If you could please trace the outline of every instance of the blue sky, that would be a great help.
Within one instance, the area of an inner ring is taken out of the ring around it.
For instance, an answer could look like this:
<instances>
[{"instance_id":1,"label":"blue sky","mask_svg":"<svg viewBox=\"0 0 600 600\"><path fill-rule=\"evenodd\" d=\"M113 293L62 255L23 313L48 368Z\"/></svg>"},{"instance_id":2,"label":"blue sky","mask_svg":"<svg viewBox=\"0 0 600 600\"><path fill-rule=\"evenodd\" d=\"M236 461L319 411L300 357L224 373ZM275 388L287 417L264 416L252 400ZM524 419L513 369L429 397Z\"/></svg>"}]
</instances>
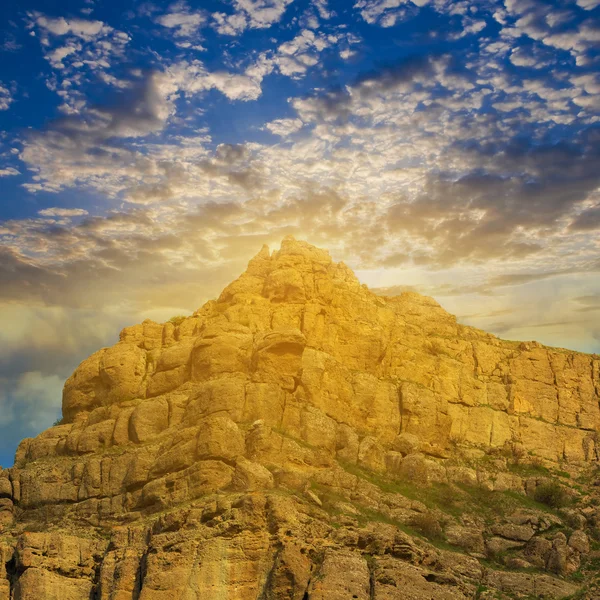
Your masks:
<instances>
[{"instance_id":1,"label":"blue sky","mask_svg":"<svg viewBox=\"0 0 600 600\"><path fill-rule=\"evenodd\" d=\"M462 321L512 339L537 339L548 344L600 353L600 168L600 0L417 0L216 0L204 2L104 2L88 1L3 3L0 13L0 465L10 465L18 439L38 433L59 417L62 384L78 363L94 350L115 342L122 327L149 317L159 321L195 310L236 276L264 242L276 246L288 232L331 250L333 257L351 264L364 282L392 294L409 288L435 297Z\"/></svg>"}]
</instances>

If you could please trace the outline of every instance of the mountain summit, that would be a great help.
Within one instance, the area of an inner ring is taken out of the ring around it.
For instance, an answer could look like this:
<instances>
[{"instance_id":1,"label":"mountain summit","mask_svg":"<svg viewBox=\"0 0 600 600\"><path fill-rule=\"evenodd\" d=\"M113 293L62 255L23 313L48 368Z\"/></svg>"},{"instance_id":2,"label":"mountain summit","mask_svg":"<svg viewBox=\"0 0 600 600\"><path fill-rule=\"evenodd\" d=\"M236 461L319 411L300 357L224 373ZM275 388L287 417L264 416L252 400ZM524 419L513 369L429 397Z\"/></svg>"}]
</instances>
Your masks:
<instances>
[{"instance_id":1,"label":"mountain summit","mask_svg":"<svg viewBox=\"0 0 600 600\"><path fill-rule=\"evenodd\" d=\"M122 330L119 342L86 358L64 385L62 423L19 445L14 467L0 472L0 600L109 600L218 599L363 600L549 597L596 593L589 536L600 531L600 497L591 485L598 476L600 413L600 360L594 356L528 343L509 342L459 323L432 299L408 292L395 297L380 297L361 284L345 264L333 262L327 252L288 236L273 254L264 246L244 273L192 316L161 324L149 321Z\"/></svg>"}]
</instances>

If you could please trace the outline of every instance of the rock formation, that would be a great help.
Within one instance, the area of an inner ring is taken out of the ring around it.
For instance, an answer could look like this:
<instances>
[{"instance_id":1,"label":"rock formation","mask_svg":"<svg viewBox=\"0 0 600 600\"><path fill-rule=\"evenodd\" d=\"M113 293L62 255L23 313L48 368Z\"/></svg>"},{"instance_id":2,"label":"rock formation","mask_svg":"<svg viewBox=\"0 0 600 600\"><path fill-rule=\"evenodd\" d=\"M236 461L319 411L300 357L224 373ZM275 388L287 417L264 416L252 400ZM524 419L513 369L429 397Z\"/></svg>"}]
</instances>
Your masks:
<instances>
[{"instance_id":1,"label":"rock formation","mask_svg":"<svg viewBox=\"0 0 600 600\"><path fill-rule=\"evenodd\" d=\"M213 600L479 599L526 597L600 597L595 574L600 558L594 535L600 536L600 494L591 484L598 481L600 413L600 358L531 343L510 342L460 324L432 299L412 293L382 298L360 284L350 269L315 247L287 237L278 252L263 248L240 277L190 317L160 324L150 321L122 330L118 344L98 351L80 364L64 386L62 423L20 444L13 467L0 472L0 600Z\"/></svg>"}]
</instances>

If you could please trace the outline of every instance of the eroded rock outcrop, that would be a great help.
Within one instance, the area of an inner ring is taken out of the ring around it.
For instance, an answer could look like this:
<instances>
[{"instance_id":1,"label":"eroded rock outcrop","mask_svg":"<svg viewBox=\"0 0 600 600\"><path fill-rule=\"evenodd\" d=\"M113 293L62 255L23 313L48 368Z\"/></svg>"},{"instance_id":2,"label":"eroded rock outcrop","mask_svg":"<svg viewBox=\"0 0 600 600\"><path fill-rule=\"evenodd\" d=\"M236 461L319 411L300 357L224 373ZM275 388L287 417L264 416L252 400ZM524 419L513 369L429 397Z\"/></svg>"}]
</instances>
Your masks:
<instances>
[{"instance_id":1,"label":"eroded rock outcrop","mask_svg":"<svg viewBox=\"0 0 600 600\"><path fill-rule=\"evenodd\" d=\"M600 520L591 499L568 521L576 530L556 533L568 518L527 505L528 513L514 498L530 499L554 471L573 477L593 473L598 460L600 365L599 357L528 343L509 342L460 324L432 299L408 292L396 297L379 297L360 284L350 269L332 261L327 252L287 237L278 252L263 248L240 277L190 317L159 325L150 321L122 330L119 343L87 358L64 385L63 423L21 443L13 468L0 472L0 525L5 535L1 542L0 600L35 598L137 600L205 598L376 599L408 598L565 597L582 587L567 577L584 566L591 549L586 531ZM507 499L501 509L467 502L471 489ZM517 571L494 570L479 561L486 558ZM455 546L456 553L436 546L438 537ZM432 503L427 491L448 494Z\"/></svg>"}]
</instances>

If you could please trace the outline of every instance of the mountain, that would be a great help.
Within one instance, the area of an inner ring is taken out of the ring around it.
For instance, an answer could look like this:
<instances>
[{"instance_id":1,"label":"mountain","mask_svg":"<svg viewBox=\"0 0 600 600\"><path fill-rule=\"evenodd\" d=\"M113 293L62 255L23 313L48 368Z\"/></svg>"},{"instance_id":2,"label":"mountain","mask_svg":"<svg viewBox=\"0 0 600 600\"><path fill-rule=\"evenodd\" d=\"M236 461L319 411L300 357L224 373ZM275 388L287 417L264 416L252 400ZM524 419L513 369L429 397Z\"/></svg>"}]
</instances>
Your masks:
<instances>
[{"instance_id":1,"label":"mountain","mask_svg":"<svg viewBox=\"0 0 600 600\"><path fill-rule=\"evenodd\" d=\"M411 292L388 298L374 294L342 263L334 263L326 251L287 237L277 252L264 247L249 263L246 272L191 316L161 324L149 321L122 330L119 342L86 358L64 385L62 422L18 446L14 467L0 472L0 600L273 600L565 598L599 598L600 480L599 462L600 398L600 357L540 345L507 341L459 323L434 300Z\"/></svg>"}]
</instances>

